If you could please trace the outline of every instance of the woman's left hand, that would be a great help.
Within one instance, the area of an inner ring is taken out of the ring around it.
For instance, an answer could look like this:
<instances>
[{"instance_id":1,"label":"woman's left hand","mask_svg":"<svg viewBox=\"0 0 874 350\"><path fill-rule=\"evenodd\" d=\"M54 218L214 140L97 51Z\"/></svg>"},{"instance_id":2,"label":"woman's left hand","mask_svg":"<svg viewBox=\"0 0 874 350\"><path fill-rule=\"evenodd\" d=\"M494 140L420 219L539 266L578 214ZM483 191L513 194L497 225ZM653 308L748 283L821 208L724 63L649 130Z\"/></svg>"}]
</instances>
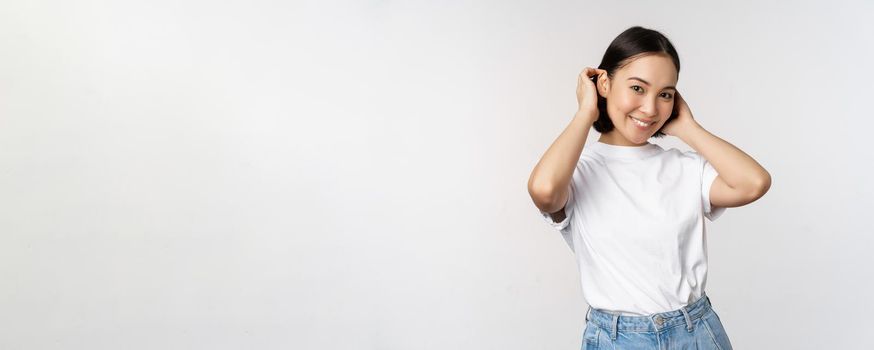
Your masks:
<instances>
[{"instance_id":1,"label":"woman's left hand","mask_svg":"<svg viewBox=\"0 0 874 350\"><path fill-rule=\"evenodd\" d=\"M693 117L689 107L678 91L675 91L675 103L674 108L677 112L677 117L665 124L661 130L664 134L682 138L682 135L688 130L694 128L697 124Z\"/></svg>"}]
</instances>

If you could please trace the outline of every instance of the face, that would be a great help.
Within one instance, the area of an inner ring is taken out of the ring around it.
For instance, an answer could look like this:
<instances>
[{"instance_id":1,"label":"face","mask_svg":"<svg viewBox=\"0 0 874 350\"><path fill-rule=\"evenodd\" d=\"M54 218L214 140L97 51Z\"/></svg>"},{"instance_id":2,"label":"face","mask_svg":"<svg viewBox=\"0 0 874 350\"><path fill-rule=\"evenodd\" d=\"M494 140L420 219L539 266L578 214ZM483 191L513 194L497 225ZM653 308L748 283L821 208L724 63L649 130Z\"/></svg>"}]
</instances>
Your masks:
<instances>
[{"instance_id":1,"label":"face","mask_svg":"<svg viewBox=\"0 0 874 350\"><path fill-rule=\"evenodd\" d=\"M611 79L605 73L598 78L598 93L607 99L607 112L615 128L611 131L602 135L599 141L610 144L626 146L641 146L661 128L670 116L673 109L678 73L670 57L662 54L653 54L636 58L625 66L617 70Z\"/></svg>"}]
</instances>

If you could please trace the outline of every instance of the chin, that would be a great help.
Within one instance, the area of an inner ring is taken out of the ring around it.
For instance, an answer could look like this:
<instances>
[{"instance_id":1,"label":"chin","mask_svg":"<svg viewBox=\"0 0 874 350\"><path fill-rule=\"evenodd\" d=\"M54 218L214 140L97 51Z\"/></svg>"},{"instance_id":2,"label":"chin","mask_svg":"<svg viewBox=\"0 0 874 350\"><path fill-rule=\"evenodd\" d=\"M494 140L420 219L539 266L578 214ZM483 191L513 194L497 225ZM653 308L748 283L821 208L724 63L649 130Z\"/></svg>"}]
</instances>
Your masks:
<instances>
[{"instance_id":1,"label":"chin","mask_svg":"<svg viewBox=\"0 0 874 350\"><path fill-rule=\"evenodd\" d=\"M643 139L639 139L636 137L642 137L638 135L624 135L626 136L626 140L637 145L642 145L648 142L648 140L655 134L649 134L642 138Z\"/></svg>"}]
</instances>

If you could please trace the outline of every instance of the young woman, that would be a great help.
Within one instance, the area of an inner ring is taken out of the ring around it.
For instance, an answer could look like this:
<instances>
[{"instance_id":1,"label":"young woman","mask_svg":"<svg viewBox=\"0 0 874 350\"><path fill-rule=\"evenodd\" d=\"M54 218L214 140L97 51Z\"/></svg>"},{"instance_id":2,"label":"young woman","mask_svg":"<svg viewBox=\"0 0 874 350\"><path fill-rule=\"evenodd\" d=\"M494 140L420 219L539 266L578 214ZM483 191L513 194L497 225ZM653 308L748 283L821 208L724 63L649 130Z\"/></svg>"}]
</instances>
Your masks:
<instances>
[{"instance_id":1,"label":"young woman","mask_svg":"<svg viewBox=\"0 0 874 350\"><path fill-rule=\"evenodd\" d=\"M737 207L753 202L765 194L771 183L770 174L752 158L739 149L709 132L698 123L676 87L680 65L677 53L669 40L657 31L633 26L620 34L608 47L598 68L587 68L579 75L577 91L579 109L570 124L553 143L533 170L528 185L530 196L546 220L560 232L576 256L580 272L583 296L589 304L582 349L731 349L729 339L705 292L707 273L707 254L704 218L714 221L729 207ZM695 151L666 150L647 140L665 135L676 136ZM598 141L586 146L587 135L592 127L601 134Z\"/></svg>"}]
</instances>

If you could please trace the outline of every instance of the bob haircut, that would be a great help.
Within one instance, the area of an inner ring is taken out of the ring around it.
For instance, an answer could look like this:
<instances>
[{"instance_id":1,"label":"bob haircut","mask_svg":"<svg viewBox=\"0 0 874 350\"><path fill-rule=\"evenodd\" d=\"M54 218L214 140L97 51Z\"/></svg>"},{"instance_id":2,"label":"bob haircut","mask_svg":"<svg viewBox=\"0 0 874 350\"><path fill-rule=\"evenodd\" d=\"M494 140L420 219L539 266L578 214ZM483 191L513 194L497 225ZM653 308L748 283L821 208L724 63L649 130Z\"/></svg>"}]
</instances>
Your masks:
<instances>
[{"instance_id":1,"label":"bob haircut","mask_svg":"<svg viewBox=\"0 0 874 350\"><path fill-rule=\"evenodd\" d=\"M665 54L671 58L679 75L680 67L680 62L677 52L669 40L660 32L638 26L634 26L625 30L614 39L608 47L598 68L606 71L608 76L612 79L616 71L620 69L638 57L656 54ZM615 128L609 117L606 106L608 100L597 93L599 116L593 126L599 133L608 133ZM663 127L677 117L677 110L675 107ZM665 135L660 128L652 137L660 138ZM598 74L590 78L597 85Z\"/></svg>"}]
</instances>

